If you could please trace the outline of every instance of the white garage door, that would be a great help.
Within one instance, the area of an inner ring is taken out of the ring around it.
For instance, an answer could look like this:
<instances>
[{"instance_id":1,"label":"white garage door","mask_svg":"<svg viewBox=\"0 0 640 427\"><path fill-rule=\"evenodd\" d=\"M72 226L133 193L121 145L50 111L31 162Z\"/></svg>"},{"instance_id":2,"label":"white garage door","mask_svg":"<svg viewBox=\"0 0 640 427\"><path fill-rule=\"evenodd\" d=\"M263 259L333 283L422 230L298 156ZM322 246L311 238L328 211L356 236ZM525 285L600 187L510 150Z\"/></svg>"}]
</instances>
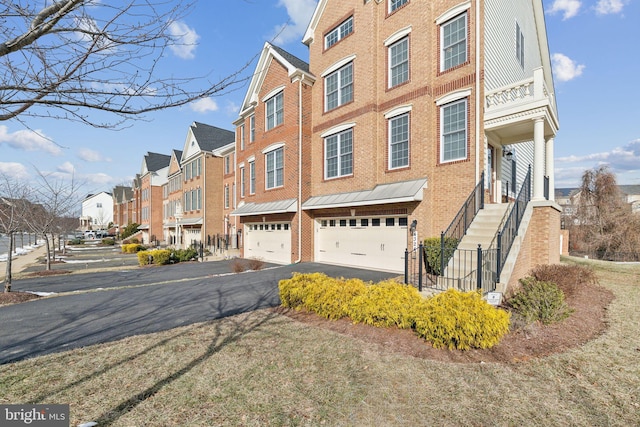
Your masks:
<instances>
[{"instance_id":1,"label":"white garage door","mask_svg":"<svg viewBox=\"0 0 640 427\"><path fill-rule=\"evenodd\" d=\"M244 243L245 253L245 258L258 258L268 262L280 263L287 264L291 263L291 236L290 223L255 223L255 224L245 224L245 239Z\"/></svg>"},{"instance_id":2,"label":"white garage door","mask_svg":"<svg viewBox=\"0 0 640 427\"><path fill-rule=\"evenodd\" d=\"M322 218L316 221L316 240L315 259L319 262L369 268L379 270L398 272L404 271L404 258L407 241L408 230L406 217L360 217L356 218Z\"/></svg>"}]
</instances>

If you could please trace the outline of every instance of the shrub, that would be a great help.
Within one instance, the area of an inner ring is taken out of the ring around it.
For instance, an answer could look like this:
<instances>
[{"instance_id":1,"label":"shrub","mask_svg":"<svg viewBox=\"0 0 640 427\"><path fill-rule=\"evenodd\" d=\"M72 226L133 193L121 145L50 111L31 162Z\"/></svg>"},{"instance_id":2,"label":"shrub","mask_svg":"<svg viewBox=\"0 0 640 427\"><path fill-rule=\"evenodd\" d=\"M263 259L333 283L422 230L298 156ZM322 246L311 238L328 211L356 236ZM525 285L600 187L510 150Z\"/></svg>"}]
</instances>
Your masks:
<instances>
[{"instance_id":1,"label":"shrub","mask_svg":"<svg viewBox=\"0 0 640 427\"><path fill-rule=\"evenodd\" d=\"M127 238L133 234L137 233L138 231L139 224L135 223L130 223L124 228L120 234L120 238L122 239L126 239ZM138 239L131 239L136 241L131 243L138 243L140 242L136 240Z\"/></svg>"},{"instance_id":2,"label":"shrub","mask_svg":"<svg viewBox=\"0 0 640 427\"><path fill-rule=\"evenodd\" d=\"M101 240L101 244L111 246L115 245L115 240L112 238L104 238Z\"/></svg>"},{"instance_id":3,"label":"shrub","mask_svg":"<svg viewBox=\"0 0 640 427\"><path fill-rule=\"evenodd\" d=\"M415 308L424 300L415 287L389 280L365 287L364 291L354 296L347 309L348 316L356 323L362 323L379 327L386 327L397 326L401 328L410 328L414 327Z\"/></svg>"},{"instance_id":4,"label":"shrub","mask_svg":"<svg viewBox=\"0 0 640 427\"><path fill-rule=\"evenodd\" d=\"M180 262L184 262L193 260L198 258L198 252L193 248L188 248L184 249L178 249L174 251L175 258Z\"/></svg>"},{"instance_id":5,"label":"shrub","mask_svg":"<svg viewBox=\"0 0 640 427\"><path fill-rule=\"evenodd\" d=\"M442 249L441 237L426 238L423 243L424 247L424 255L428 273L439 275L443 274L442 273L441 255ZM453 255L458 245L458 239L451 237L444 237L444 245L445 267L449 260Z\"/></svg>"},{"instance_id":6,"label":"shrub","mask_svg":"<svg viewBox=\"0 0 640 427\"><path fill-rule=\"evenodd\" d=\"M171 251L166 249L157 249L159 250L150 251L150 253L153 259L153 263L156 265L165 265L169 264L171 257Z\"/></svg>"},{"instance_id":7,"label":"shrub","mask_svg":"<svg viewBox=\"0 0 640 427\"><path fill-rule=\"evenodd\" d=\"M257 271L263 269L265 264L263 260L256 258L250 258L247 263L247 264L249 270Z\"/></svg>"},{"instance_id":8,"label":"shrub","mask_svg":"<svg viewBox=\"0 0 640 427\"><path fill-rule=\"evenodd\" d=\"M531 322L539 321L545 325L561 321L570 316L573 311L565 302L563 292L555 283L538 280L530 276L519 280L522 288L513 295L506 304L523 317L527 322Z\"/></svg>"},{"instance_id":9,"label":"shrub","mask_svg":"<svg viewBox=\"0 0 640 427\"><path fill-rule=\"evenodd\" d=\"M598 279L594 270L589 266L573 264L575 265L552 264L550 265L540 265L533 269L531 273L532 277L539 281L555 283L564 292L565 298L575 294L578 286L587 285L594 285L598 284Z\"/></svg>"},{"instance_id":10,"label":"shrub","mask_svg":"<svg viewBox=\"0 0 640 427\"><path fill-rule=\"evenodd\" d=\"M367 285L361 279L340 279L330 278L325 276L323 280L305 289L304 303L304 307L323 317L334 320L340 319L349 315L348 308L352 300L359 295L366 291Z\"/></svg>"},{"instance_id":11,"label":"shrub","mask_svg":"<svg viewBox=\"0 0 640 427\"><path fill-rule=\"evenodd\" d=\"M437 295L423 302L416 311L415 328L417 334L433 344L434 348L443 348L465 350L473 348L490 348L497 344L508 331L510 322L510 313L492 306L482 299L480 293L474 291L468 292L461 292L454 289L450 289L445 292Z\"/></svg>"},{"instance_id":12,"label":"shrub","mask_svg":"<svg viewBox=\"0 0 640 427\"><path fill-rule=\"evenodd\" d=\"M278 286L279 290L280 299L283 306L289 308L294 308L299 309L303 307L305 298L308 291L307 288L311 286L316 286L324 281L329 277L322 273L307 273L309 274L294 273L291 279L285 279L280 281Z\"/></svg>"},{"instance_id":13,"label":"shrub","mask_svg":"<svg viewBox=\"0 0 640 427\"><path fill-rule=\"evenodd\" d=\"M69 241L68 242L69 245L82 245L86 242L83 241L85 240L81 238L75 238Z\"/></svg>"},{"instance_id":14,"label":"shrub","mask_svg":"<svg viewBox=\"0 0 640 427\"><path fill-rule=\"evenodd\" d=\"M150 265L153 259L150 254L150 251L142 250L137 252L137 256L138 260L140 266Z\"/></svg>"},{"instance_id":15,"label":"shrub","mask_svg":"<svg viewBox=\"0 0 640 427\"><path fill-rule=\"evenodd\" d=\"M244 261L240 259L237 258L233 260L231 264L231 268L232 272L237 273L238 273L242 272L246 270L246 266Z\"/></svg>"},{"instance_id":16,"label":"shrub","mask_svg":"<svg viewBox=\"0 0 640 427\"><path fill-rule=\"evenodd\" d=\"M135 243L131 243L129 244L123 244L121 247L122 253L136 253L147 249L142 245Z\"/></svg>"}]
</instances>

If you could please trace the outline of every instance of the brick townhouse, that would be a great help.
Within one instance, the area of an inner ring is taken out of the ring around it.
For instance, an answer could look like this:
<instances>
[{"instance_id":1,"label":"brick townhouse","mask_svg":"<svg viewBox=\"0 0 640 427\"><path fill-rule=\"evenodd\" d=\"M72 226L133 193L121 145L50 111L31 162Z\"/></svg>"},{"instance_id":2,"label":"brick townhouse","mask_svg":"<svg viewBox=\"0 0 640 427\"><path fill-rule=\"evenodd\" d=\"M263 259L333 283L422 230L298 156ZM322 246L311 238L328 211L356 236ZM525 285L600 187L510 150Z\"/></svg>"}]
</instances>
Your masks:
<instances>
[{"instance_id":1,"label":"brick townhouse","mask_svg":"<svg viewBox=\"0 0 640 427\"><path fill-rule=\"evenodd\" d=\"M514 198L532 167L532 201L526 223L530 226L514 247L510 273L528 268L534 263L558 261L557 223L560 214L553 196L553 141L558 125L542 4L539 0L442 1L432 2L416 0L353 1L320 0L302 41L309 47L309 64L269 44L265 46L236 124L239 183L238 209L231 214L240 217L245 236L243 254L283 263L307 260L400 271L404 268L404 250L412 244L412 224L420 239L438 236L447 227L475 187L482 181L486 203L499 205ZM517 261L520 248L528 259Z\"/></svg>"}]
</instances>

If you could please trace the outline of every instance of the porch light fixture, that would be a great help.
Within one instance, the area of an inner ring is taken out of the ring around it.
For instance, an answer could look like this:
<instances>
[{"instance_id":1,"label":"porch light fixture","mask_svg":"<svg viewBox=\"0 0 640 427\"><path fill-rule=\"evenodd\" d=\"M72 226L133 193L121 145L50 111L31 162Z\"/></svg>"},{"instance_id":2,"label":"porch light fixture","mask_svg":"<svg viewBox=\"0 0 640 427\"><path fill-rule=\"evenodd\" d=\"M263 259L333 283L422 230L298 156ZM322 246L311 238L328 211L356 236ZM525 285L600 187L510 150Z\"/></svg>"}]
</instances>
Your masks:
<instances>
[{"instance_id":1,"label":"porch light fixture","mask_svg":"<svg viewBox=\"0 0 640 427\"><path fill-rule=\"evenodd\" d=\"M514 154L512 149L505 147L503 147L503 157L505 157L508 161L512 160Z\"/></svg>"},{"instance_id":2,"label":"porch light fixture","mask_svg":"<svg viewBox=\"0 0 640 427\"><path fill-rule=\"evenodd\" d=\"M415 231L417 227L417 220L414 219L411 224L410 229L411 234L413 234Z\"/></svg>"}]
</instances>

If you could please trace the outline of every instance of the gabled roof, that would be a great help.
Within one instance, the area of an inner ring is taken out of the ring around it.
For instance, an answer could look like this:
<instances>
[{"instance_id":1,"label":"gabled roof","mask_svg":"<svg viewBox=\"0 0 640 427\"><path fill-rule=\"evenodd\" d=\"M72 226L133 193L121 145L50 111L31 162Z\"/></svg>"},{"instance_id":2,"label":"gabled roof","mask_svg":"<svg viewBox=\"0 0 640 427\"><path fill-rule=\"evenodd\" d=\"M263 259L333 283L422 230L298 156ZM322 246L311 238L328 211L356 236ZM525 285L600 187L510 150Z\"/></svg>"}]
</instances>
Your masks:
<instances>
[{"instance_id":1,"label":"gabled roof","mask_svg":"<svg viewBox=\"0 0 640 427\"><path fill-rule=\"evenodd\" d=\"M143 175L149 172L156 172L160 170L169 166L170 161L171 157L168 155L150 152L148 152L144 157L143 163L142 174Z\"/></svg>"},{"instance_id":2,"label":"gabled roof","mask_svg":"<svg viewBox=\"0 0 640 427\"><path fill-rule=\"evenodd\" d=\"M125 186L115 186L113 192L113 196L117 204L121 204L130 200L133 198L133 191L131 187Z\"/></svg>"},{"instance_id":3,"label":"gabled roof","mask_svg":"<svg viewBox=\"0 0 640 427\"><path fill-rule=\"evenodd\" d=\"M313 14L307 29L303 37L302 41L305 45L309 46L313 42L314 38L315 31L321 16L327 4L328 0L320 0L317 4L316 8Z\"/></svg>"},{"instance_id":4,"label":"gabled roof","mask_svg":"<svg viewBox=\"0 0 640 427\"><path fill-rule=\"evenodd\" d=\"M212 151L223 146L235 141L235 132L223 129L213 126L198 122L193 122L190 128L198 144L203 151Z\"/></svg>"},{"instance_id":5,"label":"gabled roof","mask_svg":"<svg viewBox=\"0 0 640 427\"><path fill-rule=\"evenodd\" d=\"M261 88L267 73L269 65L274 58L287 69L288 76L292 79L298 75L313 82L315 78L309 71L309 64L297 57L289 53L283 49L266 42L257 63L255 71L240 109L240 117L258 102L258 94Z\"/></svg>"}]
</instances>

